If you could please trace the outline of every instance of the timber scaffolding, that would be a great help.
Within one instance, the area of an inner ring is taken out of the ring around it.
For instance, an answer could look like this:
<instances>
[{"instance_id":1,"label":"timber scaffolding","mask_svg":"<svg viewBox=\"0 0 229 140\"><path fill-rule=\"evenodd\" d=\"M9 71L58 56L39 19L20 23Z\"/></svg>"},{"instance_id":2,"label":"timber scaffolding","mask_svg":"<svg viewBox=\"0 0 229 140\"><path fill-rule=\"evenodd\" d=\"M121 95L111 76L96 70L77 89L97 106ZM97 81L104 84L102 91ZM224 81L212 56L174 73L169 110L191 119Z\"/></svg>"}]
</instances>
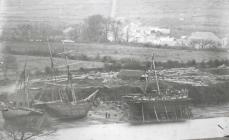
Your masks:
<instances>
[{"instance_id":1,"label":"timber scaffolding","mask_svg":"<svg viewBox=\"0 0 229 140\"><path fill-rule=\"evenodd\" d=\"M192 114L190 108L189 109L191 99L188 96L188 91L187 89L175 90L168 89L162 90L160 88L157 76L156 68L155 67L154 57L153 55L150 68L151 69L146 72L145 86L144 90L144 94L131 94L123 97L124 101L127 103L129 112L128 111L129 120L132 122L144 122L142 123L149 122L159 122L157 123L163 122L167 122L184 121L191 118ZM156 90L153 90L149 92L151 93L147 93L147 89L151 80L153 75L156 83Z\"/></svg>"}]
</instances>

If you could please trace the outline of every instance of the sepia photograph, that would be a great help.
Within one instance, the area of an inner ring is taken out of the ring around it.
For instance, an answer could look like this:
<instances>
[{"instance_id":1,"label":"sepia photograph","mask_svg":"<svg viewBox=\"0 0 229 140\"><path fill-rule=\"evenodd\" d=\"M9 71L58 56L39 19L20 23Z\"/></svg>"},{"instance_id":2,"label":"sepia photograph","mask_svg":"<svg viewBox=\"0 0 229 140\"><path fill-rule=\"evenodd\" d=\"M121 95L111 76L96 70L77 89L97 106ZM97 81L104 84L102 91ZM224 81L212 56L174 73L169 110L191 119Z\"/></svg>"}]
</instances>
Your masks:
<instances>
[{"instance_id":1,"label":"sepia photograph","mask_svg":"<svg viewBox=\"0 0 229 140\"><path fill-rule=\"evenodd\" d=\"M0 140L229 140L229 0L0 0Z\"/></svg>"}]
</instances>

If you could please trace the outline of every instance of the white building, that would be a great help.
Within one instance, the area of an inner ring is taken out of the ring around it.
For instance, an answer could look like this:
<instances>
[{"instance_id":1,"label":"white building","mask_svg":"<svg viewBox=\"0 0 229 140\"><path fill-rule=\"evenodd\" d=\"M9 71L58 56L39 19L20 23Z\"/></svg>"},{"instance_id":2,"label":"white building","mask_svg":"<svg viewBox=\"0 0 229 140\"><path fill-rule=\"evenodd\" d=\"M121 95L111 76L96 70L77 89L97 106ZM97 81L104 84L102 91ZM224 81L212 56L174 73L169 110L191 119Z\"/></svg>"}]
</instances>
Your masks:
<instances>
[{"instance_id":1,"label":"white building","mask_svg":"<svg viewBox=\"0 0 229 140\"><path fill-rule=\"evenodd\" d=\"M188 38L189 46L192 47L197 48L195 49L206 48L221 48L222 46L221 42L222 43L221 39L218 38L214 33L210 32L195 32L191 34Z\"/></svg>"},{"instance_id":2,"label":"white building","mask_svg":"<svg viewBox=\"0 0 229 140\"><path fill-rule=\"evenodd\" d=\"M130 23L122 22L126 24L121 28L120 39L120 40L125 41L139 43L150 43L154 45L162 45L175 46L177 43L175 38L169 36L170 34L170 29L156 27L148 26L143 26L138 22L132 22ZM111 33L108 38L110 41L114 41L114 38Z\"/></svg>"}]
</instances>

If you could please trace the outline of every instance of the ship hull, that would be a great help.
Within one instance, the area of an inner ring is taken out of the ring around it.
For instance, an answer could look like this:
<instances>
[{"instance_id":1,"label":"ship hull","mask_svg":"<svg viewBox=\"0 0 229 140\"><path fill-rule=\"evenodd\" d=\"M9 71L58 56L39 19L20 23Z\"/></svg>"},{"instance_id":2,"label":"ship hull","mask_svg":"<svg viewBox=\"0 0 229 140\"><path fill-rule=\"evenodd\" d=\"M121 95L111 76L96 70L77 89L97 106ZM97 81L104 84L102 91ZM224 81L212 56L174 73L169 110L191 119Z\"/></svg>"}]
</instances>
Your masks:
<instances>
[{"instance_id":1,"label":"ship hull","mask_svg":"<svg viewBox=\"0 0 229 140\"><path fill-rule=\"evenodd\" d=\"M129 121L132 123L155 123L174 122L181 122L190 119L191 115L191 111L189 108L189 102L185 100L180 100L180 101L173 102L175 101L145 101L131 102L127 102L128 106L128 113Z\"/></svg>"},{"instance_id":2,"label":"ship hull","mask_svg":"<svg viewBox=\"0 0 229 140\"><path fill-rule=\"evenodd\" d=\"M13 128L17 128L21 130L26 129L31 130L35 129L39 129L42 125L43 126L46 120L47 119L45 114L44 113L28 110L20 109L16 108L14 109L10 109L4 110L2 111L2 115L5 121L5 124L12 127L13 125Z\"/></svg>"},{"instance_id":3,"label":"ship hull","mask_svg":"<svg viewBox=\"0 0 229 140\"><path fill-rule=\"evenodd\" d=\"M31 110L21 109L16 108L14 109L6 109L2 111L3 118L8 120L13 119L24 117L37 116L41 116L44 114L42 113L38 112L40 113Z\"/></svg>"},{"instance_id":4,"label":"ship hull","mask_svg":"<svg viewBox=\"0 0 229 140\"><path fill-rule=\"evenodd\" d=\"M67 103L61 102L51 103L45 104L45 108L50 115L57 118L62 119L78 119L86 117L88 112L90 109L92 105L92 103L88 102L81 102L73 104L74 103L68 102Z\"/></svg>"}]
</instances>

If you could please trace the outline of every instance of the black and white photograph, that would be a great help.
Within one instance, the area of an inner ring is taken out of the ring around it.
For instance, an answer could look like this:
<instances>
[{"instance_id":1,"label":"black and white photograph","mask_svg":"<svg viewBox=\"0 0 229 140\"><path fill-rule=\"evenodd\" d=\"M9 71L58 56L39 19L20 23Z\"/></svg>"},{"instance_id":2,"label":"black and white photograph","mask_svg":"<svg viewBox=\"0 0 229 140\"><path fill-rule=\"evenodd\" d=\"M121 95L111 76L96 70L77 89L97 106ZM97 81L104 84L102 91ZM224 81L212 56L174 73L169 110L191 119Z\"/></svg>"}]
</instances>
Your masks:
<instances>
[{"instance_id":1,"label":"black and white photograph","mask_svg":"<svg viewBox=\"0 0 229 140\"><path fill-rule=\"evenodd\" d=\"M0 0L0 140L229 140L229 0Z\"/></svg>"}]
</instances>

